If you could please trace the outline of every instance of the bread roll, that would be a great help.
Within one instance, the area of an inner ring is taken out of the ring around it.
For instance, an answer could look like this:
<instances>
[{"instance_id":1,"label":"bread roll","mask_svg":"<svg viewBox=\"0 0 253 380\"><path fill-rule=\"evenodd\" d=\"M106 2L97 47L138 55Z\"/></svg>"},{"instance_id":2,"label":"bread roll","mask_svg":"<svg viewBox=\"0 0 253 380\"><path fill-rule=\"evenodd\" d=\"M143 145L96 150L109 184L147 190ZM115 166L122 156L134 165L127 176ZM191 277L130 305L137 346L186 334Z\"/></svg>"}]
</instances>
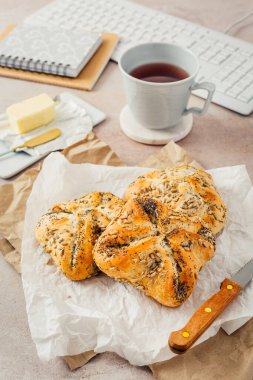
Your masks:
<instances>
[{"instance_id":1,"label":"bread roll","mask_svg":"<svg viewBox=\"0 0 253 380\"><path fill-rule=\"evenodd\" d=\"M137 178L129 187L125 195L126 199L137 197L147 197L160 200L168 206L171 214L188 217L193 222L198 221L215 234L219 233L224 226L226 219L226 208L216 188L211 175L204 171L188 166L179 166L172 169L156 170L145 174Z\"/></svg>"},{"instance_id":2,"label":"bread roll","mask_svg":"<svg viewBox=\"0 0 253 380\"><path fill-rule=\"evenodd\" d=\"M107 227L97 241L93 251L94 260L100 269L109 276L118 280L128 282L163 305L173 307L181 305L189 296L192 292L196 282L198 273L205 263L213 257L215 248L215 242L212 232L204 227L199 221L194 221L185 216L170 216L166 205L157 200L141 198L135 198L128 201L119 214Z\"/></svg>"},{"instance_id":3,"label":"bread roll","mask_svg":"<svg viewBox=\"0 0 253 380\"><path fill-rule=\"evenodd\" d=\"M82 280L88 278L97 274L98 270L93 260L92 251L96 240L105 229L108 224L119 212L124 203L121 199L110 193L94 192L69 202L60 203L54 206L49 212L42 216L36 227L36 239L43 247L45 251L51 255L55 263L66 276L72 280Z\"/></svg>"}]
</instances>

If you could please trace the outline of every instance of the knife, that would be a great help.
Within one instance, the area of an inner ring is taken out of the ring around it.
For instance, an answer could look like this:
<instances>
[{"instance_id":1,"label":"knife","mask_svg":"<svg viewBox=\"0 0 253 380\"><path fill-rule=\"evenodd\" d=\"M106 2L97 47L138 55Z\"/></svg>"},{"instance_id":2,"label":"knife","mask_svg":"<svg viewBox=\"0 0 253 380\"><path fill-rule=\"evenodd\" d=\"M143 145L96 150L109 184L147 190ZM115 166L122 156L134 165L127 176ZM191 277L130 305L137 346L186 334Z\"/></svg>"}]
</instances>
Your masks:
<instances>
[{"instance_id":1,"label":"knife","mask_svg":"<svg viewBox=\"0 0 253 380\"><path fill-rule=\"evenodd\" d=\"M50 130L29 140L28 140L23 144L15 147L8 151L1 154L0 153L0 157L4 156L8 154L13 153L19 149L26 148L32 148L41 145L45 143L53 140L57 138L61 135L61 131L57 128Z\"/></svg>"},{"instance_id":2,"label":"knife","mask_svg":"<svg viewBox=\"0 0 253 380\"><path fill-rule=\"evenodd\" d=\"M248 262L230 279L226 278L222 281L220 289L217 293L212 296L198 308L186 325L180 330L172 332L169 337L168 343L171 350L176 353L182 353L192 346L195 341L201 336L212 323L224 310L238 295L242 289L246 287L253 277L253 258Z\"/></svg>"}]
</instances>

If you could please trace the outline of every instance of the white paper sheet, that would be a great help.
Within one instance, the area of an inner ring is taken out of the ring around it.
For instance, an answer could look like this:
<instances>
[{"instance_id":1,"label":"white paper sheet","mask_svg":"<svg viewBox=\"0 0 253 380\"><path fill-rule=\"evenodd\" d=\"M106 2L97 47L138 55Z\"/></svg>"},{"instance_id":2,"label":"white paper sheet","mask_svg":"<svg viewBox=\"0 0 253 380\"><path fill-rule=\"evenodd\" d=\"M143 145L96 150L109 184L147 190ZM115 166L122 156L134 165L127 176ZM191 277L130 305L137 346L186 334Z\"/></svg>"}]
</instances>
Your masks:
<instances>
[{"instance_id":1,"label":"white paper sheet","mask_svg":"<svg viewBox=\"0 0 253 380\"><path fill-rule=\"evenodd\" d=\"M175 355L167 348L167 340L170 332L181 328L200 304L219 289L220 282L244 265L253 255L253 189L245 167L239 166L210 170L228 208L228 221L222 234L217 240L216 256L203 268L199 275L197 285L189 299L181 306L175 309L164 307L144 295L130 285L117 282L102 274L94 278L80 282L71 282L53 265L48 264L48 256L37 246L34 236L35 225L40 216L56 202L67 200L91 191L109 191L122 197L129 183L139 175L150 170L145 168L111 167L88 164L75 165L69 163L60 153L52 153L45 161L42 170L36 180L27 204L22 250L22 272L27 311L31 333L40 358L48 360L57 356L73 355L92 349L97 352L112 351L125 358L134 365L145 365L171 358ZM223 323L243 321L253 315L253 281L198 340L197 344L216 334Z\"/></svg>"}]
</instances>

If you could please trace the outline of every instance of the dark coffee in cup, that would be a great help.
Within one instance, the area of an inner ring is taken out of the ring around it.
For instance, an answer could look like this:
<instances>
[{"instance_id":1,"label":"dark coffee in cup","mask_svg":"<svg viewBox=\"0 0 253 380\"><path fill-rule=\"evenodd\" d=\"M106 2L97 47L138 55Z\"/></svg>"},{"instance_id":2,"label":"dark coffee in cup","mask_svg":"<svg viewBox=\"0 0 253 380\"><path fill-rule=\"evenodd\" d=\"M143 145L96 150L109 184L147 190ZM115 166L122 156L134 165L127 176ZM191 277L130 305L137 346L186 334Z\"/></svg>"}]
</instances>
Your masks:
<instances>
[{"instance_id":1,"label":"dark coffee in cup","mask_svg":"<svg viewBox=\"0 0 253 380\"><path fill-rule=\"evenodd\" d=\"M178 66L172 64L166 63L161 63L150 63L139 66L133 69L129 74L135 78L138 79L149 82L164 83L174 82L182 80L188 78L189 74L183 69Z\"/></svg>"}]
</instances>

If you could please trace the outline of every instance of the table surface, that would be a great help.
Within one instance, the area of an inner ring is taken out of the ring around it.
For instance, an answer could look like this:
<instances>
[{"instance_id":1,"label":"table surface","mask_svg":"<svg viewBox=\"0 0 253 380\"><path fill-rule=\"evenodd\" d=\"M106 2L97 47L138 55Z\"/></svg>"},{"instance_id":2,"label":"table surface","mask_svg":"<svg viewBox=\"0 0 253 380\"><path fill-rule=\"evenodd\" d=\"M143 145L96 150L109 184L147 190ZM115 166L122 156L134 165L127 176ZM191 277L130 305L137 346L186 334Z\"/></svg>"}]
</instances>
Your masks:
<instances>
[{"instance_id":1,"label":"table surface","mask_svg":"<svg viewBox=\"0 0 253 380\"><path fill-rule=\"evenodd\" d=\"M44 364L38 359L35 347L30 337L20 276L0 257L0 334L1 338L0 353L0 377L4 379L69 379L82 378L95 380L128 379L150 380L154 378L147 367L139 368L131 366L128 362L112 353L106 353L99 355L82 368L71 373L66 365L60 358ZM193 129L189 135L178 144L185 149L206 168L211 168L241 164L245 164L252 180L253 176L253 116L244 117L212 103L205 117L194 118ZM126 164L135 165L139 161L158 151L159 147L143 145L130 140L124 135L119 127L119 114L126 102L118 67L115 63L110 62L92 92L87 92L70 89L66 90L77 95L94 105L106 113L108 119L95 129L96 134L111 147ZM219 0L208 1L198 0L173 0L169 2L165 0L139 0L140 3L219 31L224 31L228 25L251 11L252 3L248 0L224 0L221 4ZM45 92L52 96L65 91L65 88L5 78L0 78L0 113L4 112L7 106L40 93ZM49 0L8 0L0 0L0 30L10 23L19 23L27 16L43 5L47 4ZM240 25L232 29L231 34L246 41L253 42L253 24L251 18ZM196 105L200 105L202 100L196 97L192 100Z\"/></svg>"}]
</instances>

